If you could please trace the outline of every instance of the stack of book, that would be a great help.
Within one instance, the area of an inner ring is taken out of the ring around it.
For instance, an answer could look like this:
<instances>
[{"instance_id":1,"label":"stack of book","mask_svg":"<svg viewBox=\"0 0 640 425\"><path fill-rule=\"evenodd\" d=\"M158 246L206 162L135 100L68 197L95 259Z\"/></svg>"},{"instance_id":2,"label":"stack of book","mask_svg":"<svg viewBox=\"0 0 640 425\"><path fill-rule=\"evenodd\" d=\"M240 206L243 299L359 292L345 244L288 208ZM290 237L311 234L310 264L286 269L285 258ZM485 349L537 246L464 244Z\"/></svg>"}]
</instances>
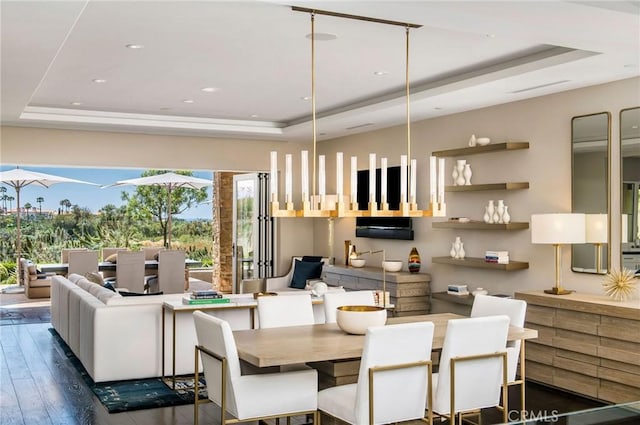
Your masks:
<instances>
[{"instance_id":1,"label":"stack of book","mask_svg":"<svg viewBox=\"0 0 640 425\"><path fill-rule=\"evenodd\" d=\"M190 296L183 297L183 304L202 304L225 303L229 303L230 299L225 297L220 293L214 290L201 290L197 291L193 291Z\"/></svg>"},{"instance_id":2,"label":"stack of book","mask_svg":"<svg viewBox=\"0 0 640 425\"><path fill-rule=\"evenodd\" d=\"M447 293L449 294L456 295L469 295L468 286L466 285L462 285L450 284L447 289Z\"/></svg>"},{"instance_id":3,"label":"stack of book","mask_svg":"<svg viewBox=\"0 0 640 425\"><path fill-rule=\"evenodd\" d=\"M501 264L509 264L509 255L508 251L486 251L485 256L485 262Z\"/></svg>"}]
</instances>

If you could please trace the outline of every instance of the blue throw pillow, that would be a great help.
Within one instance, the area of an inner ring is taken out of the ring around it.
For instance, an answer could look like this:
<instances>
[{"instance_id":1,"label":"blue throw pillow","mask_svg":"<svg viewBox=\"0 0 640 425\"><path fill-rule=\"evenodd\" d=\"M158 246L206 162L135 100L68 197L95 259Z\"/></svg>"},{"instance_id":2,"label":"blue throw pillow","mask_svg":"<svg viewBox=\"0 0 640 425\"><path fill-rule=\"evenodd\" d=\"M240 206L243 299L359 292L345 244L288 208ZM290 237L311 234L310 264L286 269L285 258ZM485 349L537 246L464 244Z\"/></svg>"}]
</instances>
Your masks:
<instances>
[{"instance_id":1,"label":"blue throw pillow","mask_svg":"<svg viewBox=\"0 0 640 425\"><path fill-rule=\"evenodd\" d=\"M104 283L103 287L110 290L114 292L117 292L111 281L108 281Z\"/></svg>"},{"instance_id":2,"label":"blue throw pillow","mask_svg":"<svg viewBox=\"0 0 640 425\"><path fill-rule=\"evenodd\" d=\"M305 289L307 280L312 279L319 278L321 275L323 264L322 262L306 262L298 260L295 260L294 266L295 266L292 280L290 284L290 287L298 289Z\"/></svg>"},{"instance_id":3,"label":"blue throw pillow","mask_svg":"<svg viewBox=\"0 0 640 425\"><path fill-rule=\"evenodd\" d=\"M306 262L321 262L322 260L322 256L303 256L301 260L301 261Z\"/></svg>"},{"instance_id":4,"label":"blue throw pillow","mask_svg":"<svg viewBox=\"0 0 640 425\"><path fill-rule=\"evenodd\" d=\"M123 296L145 296L162 295L163 293L162 291L155 293L140 293L124 291L120 291L119 294Z\"/></svg>"}]
</instances>

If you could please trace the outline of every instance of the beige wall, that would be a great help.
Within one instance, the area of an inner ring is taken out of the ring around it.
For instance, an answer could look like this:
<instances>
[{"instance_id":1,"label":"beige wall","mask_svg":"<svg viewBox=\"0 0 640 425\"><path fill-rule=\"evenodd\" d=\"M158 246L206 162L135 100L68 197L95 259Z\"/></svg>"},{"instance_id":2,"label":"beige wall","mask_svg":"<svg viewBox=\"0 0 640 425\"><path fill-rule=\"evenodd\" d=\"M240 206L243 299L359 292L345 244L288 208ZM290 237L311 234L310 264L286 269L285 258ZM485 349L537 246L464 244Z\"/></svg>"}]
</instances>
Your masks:
<instances>
[{"instance_id":1,"label":"beige wall","mask_svg":"<svg viewBox=\"0 0 640 425\"><path fill-rule=\"evenodd\" d=\"M446 193L448 217L465 216L481 221L485 203L490 199L505 199L513 221L529 221L532 213L567 212L571 211L571 117L605 111L612 112L612 177L612 212L614 218L620 214L619 157L619 109L640 105L640 79L636 78L618 82L412 123L412 156L418 159L418 201L421 208L428 208L428 157L432 151L466 146L470 135L491 137L492 141L517 140L529 141L531 149L446 159L448 185L454 159L467 159L473 170L473 183L484 183L529 181L530 190L511 191ZM360 250L385 248L389 257L406 260L412 247L417 247L422 257L422 270L431 274L434 290L445 290L448 283L467 283L470 288L483 287L490 291L510 294L517 291L552 287L554 280L554 259L552 246L531 245L530 230L509 232L439 229L431 229L432 218L414 219L415 241L390 241L377 239L355 238L354 219L342 219L336 222L333 254L338 262L343 262L343 240L350 239ZM399 164L399 156L406 151L406 126L402 126L320 143L319 151L333 162L337 151L343 151L345 158L358 154L359 169L368 168L368 152L375 152L379 157L388 156L390 166ZM455 236L462 236L467 256L482 257L487 249L509 251L512 259L530 262L530 270L504 272L431 264L431 256L447 256ZM562 277L565 287L583 292L601 292L602 277L570 272L570 248L563 247ZM317 254L328 254L325 222L317 221L315 228L315 246ZM620 245L615 242L612 251L614 267L619 267ZM334 173L328 172L327 192L335 191ZM620 223L613 221L613 241L619 241Z\"/></svg>"},{"instance_id":2,"label":"beige wall","mask_svg":"<svg viewBox=\"0 0 640 425\"><path fill-rule=\"evenodd\" d=\"M480 183L530 181L530 190L506 192L447 193L448 216L465 216L481 220L484 206L489 199L504 199L510 210L513 221L528 221L533 213L570 211L571 169L570 153L571 117L602 111L612 112L613 158L619 158L619 109L640 105L640 78L623 81L412 123L412 155L419 160L419 204L426 209L428 181L428 157L431 151L465 146L471 134L491 137L495 142L507 139L530 141L530 150L470 156L466 158L474 171L473 182ZM3 163L27 165L49 165L224 170L229 171L269 170L269 151L278 150L281 159L285 153L294 153L294 176L299 176L298 159L301 146L293 143L79 131L2 127L1 132L0 157ZM420 251L424 271L432 274L434 290L444 290L449 283L466 283L472 288L481 286L493 292L512 293L516 291L552 287L554 276L553 248L548 246L530 244L530 230L513 232L459 231L431 228L432 218L414 219L415 241L395 241L355 238L354 219L336 219L333 253L338 263L342 261L344 239L353 240L359 250L385 248L389 258L406 259L413 245ZM399 156L406 148L404 126L318 143L319 153L326 154L331 168L337 151L343 151L346 157L358 155L360 169L368 168L367 155L371 151L389 158L389 165L399 165ZM287 270L292 255L309 254L328 255L328 221L324 219L278 219L277 267L279 275ZM430 264L430 257L446 255L456 235L462 236L468 256L483 256L486 249L509 250L513 260L530 261L530 270L507 273ZM564 247L562 278L566 287L585 292L600 292L602 277L570 272L569 249ZM612 213L615 218L620 213L619 182L615 177L612 183ZM328 169L327 192L335 191L334 170ZM613 265L619 267L619 248L615 243L612 247ZM611 165L612 176L620 176L619 163L615 159ZM614 243L620 231L619 221L613 221ZM454 159L447 158L447 178ZM294 194L299 191L299 183L294 178Z\"/></svg>"}]
</instances>

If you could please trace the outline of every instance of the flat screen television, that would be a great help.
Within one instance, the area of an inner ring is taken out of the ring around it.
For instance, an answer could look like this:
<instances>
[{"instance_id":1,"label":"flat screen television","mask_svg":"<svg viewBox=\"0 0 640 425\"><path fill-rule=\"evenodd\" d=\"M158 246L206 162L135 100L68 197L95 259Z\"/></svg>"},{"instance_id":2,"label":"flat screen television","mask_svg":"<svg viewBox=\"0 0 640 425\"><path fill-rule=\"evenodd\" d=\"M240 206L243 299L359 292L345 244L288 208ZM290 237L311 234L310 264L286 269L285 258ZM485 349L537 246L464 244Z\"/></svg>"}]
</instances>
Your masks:
<instances>
[{"instance_id":1,"label":"flat screen television","mask_svg":"<svg viewBox=\"0 0 640 425\"><path fill-rule=\"evenodd\" d=\"M412 228L412 219L408 217L358 217L356 220L356 237L364 237L384 239L414 240L414 232ZM399 209L400 203L400 174L401 166L387 167L387 201L391 210L395 210ZM358 173L358 179L357 183L358 195L357 200L359 209L364 210L368 209L369 193L369 170L360 170ZM381 169L376 169L376 200L380 206L381 194Z\"/></svg>"}]
</instances>

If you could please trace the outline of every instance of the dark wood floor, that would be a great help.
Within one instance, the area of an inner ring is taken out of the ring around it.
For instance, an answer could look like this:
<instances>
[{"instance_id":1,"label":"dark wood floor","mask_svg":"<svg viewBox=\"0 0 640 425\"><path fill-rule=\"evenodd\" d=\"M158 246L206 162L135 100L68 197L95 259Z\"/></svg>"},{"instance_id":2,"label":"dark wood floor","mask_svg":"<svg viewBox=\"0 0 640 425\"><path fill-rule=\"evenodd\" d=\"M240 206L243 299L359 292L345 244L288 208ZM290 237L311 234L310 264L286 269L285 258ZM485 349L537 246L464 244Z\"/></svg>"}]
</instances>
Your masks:
<instances>
[{"instance_id":1,"label":"dark wood floor","mask_svg":"<svg viewBox=\"0 0 640 425\"><path fill-rule=\"evenodd\" d=\"M0 307L0 425L20 424L25 425L54 424L146 425L193 424L193 406L189 405L113 414L109 414L87 386L66 357L48 330L51 326L46 306L14 311ZM528 384L527 389L527 410L539 417L540 412L565 412L581 410L601 405L596 402L535 384ZM219 424L219 411L212 403L200 406L201 424ZM497 412L483 412L483 424L500 423ZM516 388L511 394L511 408L518 409L518 396Z\"/></svg>"}]
</instances>

